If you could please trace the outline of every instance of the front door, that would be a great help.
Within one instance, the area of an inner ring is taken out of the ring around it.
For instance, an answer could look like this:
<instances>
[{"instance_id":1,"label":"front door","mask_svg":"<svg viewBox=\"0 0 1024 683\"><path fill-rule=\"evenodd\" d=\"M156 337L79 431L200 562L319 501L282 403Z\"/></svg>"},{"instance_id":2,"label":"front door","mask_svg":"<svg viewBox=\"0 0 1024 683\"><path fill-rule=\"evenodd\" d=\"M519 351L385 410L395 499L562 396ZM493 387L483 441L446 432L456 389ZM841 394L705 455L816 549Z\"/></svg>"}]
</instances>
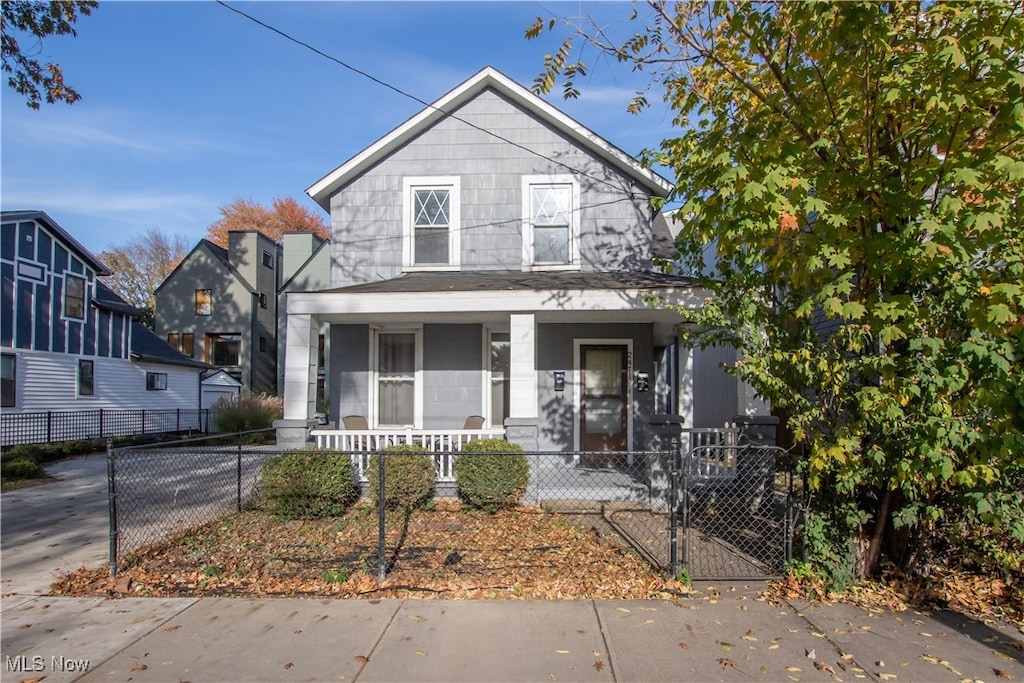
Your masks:
<instances>
[{"instance_id":1,"label":"front door","mask_svg":"<svg viewBox=\"0 0 1024 683\"><path fill-rule=\"evenodd\" d=\"M580 409L580 446L583 451L628 451L628 347L624 345L602 345L585 345L580 347L581 400Z\"/></svg>"}]
</instances>

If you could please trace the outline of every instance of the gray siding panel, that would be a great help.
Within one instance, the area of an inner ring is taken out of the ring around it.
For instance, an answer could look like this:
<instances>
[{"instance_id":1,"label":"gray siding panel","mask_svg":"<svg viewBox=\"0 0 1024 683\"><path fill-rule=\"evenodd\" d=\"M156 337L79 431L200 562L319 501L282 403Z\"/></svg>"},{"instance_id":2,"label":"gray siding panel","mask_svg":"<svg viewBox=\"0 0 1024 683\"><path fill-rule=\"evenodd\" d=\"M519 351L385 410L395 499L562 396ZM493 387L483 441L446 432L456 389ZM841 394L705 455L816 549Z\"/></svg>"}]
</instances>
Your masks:
<instances>
[{"instance_id":1,"label":"gray siding panel","mask_svg":"<svg viewBox=\"0 0 1024 683\"><path fill-rule=\"evenodd\" d=\"M739 398L739 386L737 380L722 368L722 364L733 364L736 360L736 351L731 347L710 347L702 350L694 349L693 366L694 428L722 427L725 422L733 420L737 414Z\"/></svg>"},{"instance_id":2,"label":"gray siding panel","mask_svg":"<svg viewBox=\"0 0 1024 683\"><path fill-rule=\"evenodd\" d=\"M424 325L423 332L423 423L426 429L462 428L468 415L482 415L483 405L482 325Z\"/></svg>"}]
</instances>

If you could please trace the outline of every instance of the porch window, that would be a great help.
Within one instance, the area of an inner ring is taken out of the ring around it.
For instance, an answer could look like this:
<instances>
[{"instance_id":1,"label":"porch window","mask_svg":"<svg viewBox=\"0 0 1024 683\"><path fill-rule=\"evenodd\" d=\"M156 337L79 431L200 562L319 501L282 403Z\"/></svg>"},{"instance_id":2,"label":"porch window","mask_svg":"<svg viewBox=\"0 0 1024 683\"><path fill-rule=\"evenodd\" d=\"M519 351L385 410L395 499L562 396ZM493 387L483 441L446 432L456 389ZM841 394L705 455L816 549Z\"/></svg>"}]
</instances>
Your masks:
<instances>
[{"instance_id":1,"label":"porch window","mask_svg":"<svg viewBox=\"0 0 1024 683\"><path fill-rule=\"evenodd\" d=\"M404 267L416 269L450 269L459 267L459 243L460 185L458 177L437 177L433 178L406 178L403 185L404 193Z\"/></svg>"},{"instance_id":2,"label":"porch window","mask_svg":"<svg viewBox=\"0 0 1024 683\"><path fill-rule=\"evenodd\" d=\"M376 354L376 378L377 410L376 421L378 426L414 426L416 419L416 403L417 333L413 331L405 332L388 332L378 331L377 335Z\"/></svg>"},{"instance_id":3,"label":"porch window","mask_svg":"<svg viewBox=\"0 0 1024 683\"><path fill-rule=\"evenodd\" d=\"M524 265L529 267L550 268L563 268L577 265L579 260L578 249L578 222L579 188L574 178L567 176L525 176L523 190L523 209Z\"/></svg>"},{"instance_id":4,"label":"porch window","mask_svg":"<svg viewBox=\"0 0 1024 683\"><path fill-rule=\"evenodd\" d=\"M489 346L489 365L487 369L489 400L489 420L492 427L503 426L505 418L509 417L510 375L510 333L491 332Z\"/></svg>"}]
</instances>

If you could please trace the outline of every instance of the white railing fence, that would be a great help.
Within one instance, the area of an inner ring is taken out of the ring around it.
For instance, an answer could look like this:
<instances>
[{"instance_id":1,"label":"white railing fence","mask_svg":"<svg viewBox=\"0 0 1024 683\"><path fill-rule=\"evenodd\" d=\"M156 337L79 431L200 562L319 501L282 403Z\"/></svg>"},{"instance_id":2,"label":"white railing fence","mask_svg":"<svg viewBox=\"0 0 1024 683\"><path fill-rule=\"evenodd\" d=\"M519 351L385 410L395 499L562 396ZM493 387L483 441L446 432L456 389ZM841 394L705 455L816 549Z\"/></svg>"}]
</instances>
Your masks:
<instances>
[{"instance_id":1,"label":"white railing fence","mask_svg":"<svg viewBox=\"0 0 1024 683\"><path fill-rule=\"evenodd\" d=\"M455 481L454 468L454 456L467 442L480 439L501 439L506 436L503 429L485 430L420 430L408 429L337 430L313 430L311 434L317 447L351 453L360 483L365 483L370 454L390 446L405 444L417 445L435 454L438 482L451 482Z\"/></svg>"},{"instance_id":2,"label":"white railing fence","mask_svg":"<svg viewBox=\"0 0 1024 683\"><path fill-rule=\"evenodd\" d=\"M681 452L684 456L690 452L695 456L688 460L692 476L728 478L734 476L736 468L736 456L740 433L740 429L733 423L726 423L723 428L691 428L682 430Z\"/></svg>"}]
</instances>

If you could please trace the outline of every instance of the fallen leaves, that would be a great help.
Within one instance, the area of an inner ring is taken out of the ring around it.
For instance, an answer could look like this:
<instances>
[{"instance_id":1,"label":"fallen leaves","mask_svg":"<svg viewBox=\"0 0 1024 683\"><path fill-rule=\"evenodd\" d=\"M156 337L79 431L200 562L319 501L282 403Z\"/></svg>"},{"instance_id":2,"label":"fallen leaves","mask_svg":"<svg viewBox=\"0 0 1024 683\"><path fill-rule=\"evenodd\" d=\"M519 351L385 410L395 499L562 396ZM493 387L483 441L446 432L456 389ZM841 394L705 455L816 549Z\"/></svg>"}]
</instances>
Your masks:
<instances>
[{"instance_id":1,"label":"fallen leaves","mask_svg":"<svg viewBox=\"0 0 1024 683\"><path fill-rule=\"evenodd\" d=\"M602 671L604 667L604 663L599 660L594 662L593 667L596 671Z\"/></svg>"},{"instance_id":2,"label":"fallen leaves","mask_svg":"<svg viewBox=\"0 0 1024 683\"><path fill-rule=\"evenodd\" d=\"M993 672L1000 678L1009 679L1013 679L1013 675L1007 671L1002 669L993 668Z\"/></svg>"},{"instance_id":3,"label":"fallen leaves","mask_svg":"<svg viewBox=\"0 0 1024 683\"><path fill-rule=\"evenodd\" d=\"M724 668L738 668L736 662L730 659L726 658L719 658L718 663Z\"/></svg>"},{"instance_id":4,"label":"fallen leaves","mask_svg":"<svg viewBox=\"0 0 1024 683\"><path fill-rule=\"evenodd\" d=\"M628 551L617 535L595 533L593 514L544 513L540 508L524 507L488 515L473 515L461 510L457 502L440 501L434 510L414 512L388 578L380 582L375 569L377 535L376 517L359 504L341 518L282 523L256 510L244 511L137 551L125 558L117 587L139 597L193 597L197 596L382 598L475 599L637 599L670 598L679 594L674 584L636 554ZM110 597L116 588L104 569L74 571L52 585L54 595ZM324 581L326 571L347 568L348 580L342 583ZM400 543L398 529L387 528L389 552ZM444 564L453 551L453 539L461 559L457 566ZM215 565L220 571L215 577L203 574L205 565Z\"/></svg>"}]
</instances>

